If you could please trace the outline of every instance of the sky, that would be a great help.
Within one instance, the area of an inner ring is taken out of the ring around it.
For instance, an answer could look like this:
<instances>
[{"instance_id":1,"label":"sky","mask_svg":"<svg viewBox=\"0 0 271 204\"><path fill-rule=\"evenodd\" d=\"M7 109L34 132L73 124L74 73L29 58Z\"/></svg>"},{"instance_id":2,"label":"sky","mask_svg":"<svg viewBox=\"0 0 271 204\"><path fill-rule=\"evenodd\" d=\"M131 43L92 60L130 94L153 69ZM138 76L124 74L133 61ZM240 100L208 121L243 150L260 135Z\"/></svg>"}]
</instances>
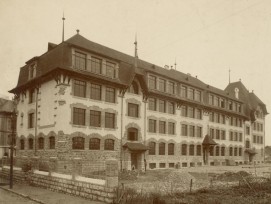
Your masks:
<instances>
[{"instance_id":1,"label":"sky","mask_svg":"<svg viewBox=\"0 0 271 204\"><path fill-rule=\"evenodd\" d=\"M267 106L267 110L271 112L271 95L269 95L271 78L271 0L110 0L48 0L44 1L30 0L0 0L0 68L1 72L0 89L0 96L13 96L7 92L16 86L20 68L32 57L40 55L47 51L48 42L59 44L62 39L62 17L64 11L65 17L65 40L76 34L78 28L81 35L90 40L133 56L135 35L137 35L139 58L163 67L166 65L173 66L176 60L177 70L197 77L204 82L221 89L225 88L229 82L229 69L231 82L241 80L248 90L254 92ZM266 121L266 144L271 146L271 117L267 114Z\"/></svg>"}]
</instances>

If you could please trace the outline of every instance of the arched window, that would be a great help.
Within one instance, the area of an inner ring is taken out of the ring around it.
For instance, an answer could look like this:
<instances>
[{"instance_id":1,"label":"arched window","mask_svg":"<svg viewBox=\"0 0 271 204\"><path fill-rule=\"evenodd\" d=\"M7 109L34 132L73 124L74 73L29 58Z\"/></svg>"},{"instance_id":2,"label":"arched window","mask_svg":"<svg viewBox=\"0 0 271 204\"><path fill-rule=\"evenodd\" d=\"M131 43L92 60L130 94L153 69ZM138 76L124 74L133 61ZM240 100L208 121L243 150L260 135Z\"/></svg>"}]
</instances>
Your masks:
<instances>
[{"instance_id":1,"label":"arched window","mask_svg":"<svg viewBox=\"0 0 271 204\"><path fill-rule=\"evenodd\" d=\"M195 149L193 144L192 143L189 147L189 155L192 156L194 155L194 149Z\"/></svg>"},{"instance_id":2,"label":"arched window","mask_svg":"<svg viewBox=\"0 0 271 204\"><path fill-rule=\"evenodd\" d=\"M129 128L128 131L128 140L133 141L137 141L138 139L138 130L135 128Z\"/></svg>"},{"instance_id":3,"label":"arched window","mask_svg":"<svg viewBox=\"0 0 271 204\"><path fill-rule=\"evenodd\" d=\"M72 149L76 149L81 150L79 149L83 150L84 149L84 145L85 139L82 137L73 137L72 140Z\"/></svg>"},{"instance_id":4,"label":"arched window","mask_svg":"<svg viewBox=\"0 0 271 204\"><path fill-rule=\"evenodd\" d=\"M220 147L218 146L216 146L216 156L219 156L220 154Z\"/></svg>"},{"instance_id":5,"label":"arched window","mask_svg":"<svg viewBox=\"0 0 271 204\"><path fill-rule=\"evenodd\" d=\"M169 143L168 146L168 155L174 155L174 143Z\"/></svg>"},{"instance_id":6,"label":"arched window","mask_svg":"<svg viewBox=\"0 0 271 204\"><path fill-rule=\"evenodd\" d=\"M96 138L91 138L89 144L89 149L92 150L100 150L100 139Z\"/></svg>"},{"instance_id":7,"label":"arched window","mask_svg":"<svg viewBox=\"0 0 271 204\"><path fill-rule=\"evenodd\" d=\"M246 148L250 148L250 141L248 139L246 142Z\"/></svg>"},{"instance_id":8,"label":"arched window","mask_svg":"<svg viewBox=\"0 0 271 204\"><path fill-rule=\"evenodd\" d=\"M50 136L49 139L49 149L55 149L55 137L54 136Z\"/></svg>"},{"instance_id":9,"label":"arched window","mask_svg":"<svg viewBox=\"0 0 271 204\"><path fill-rule=\"evenodd\" d=\"M196 149L197 153L197 156L201 156L201 145L197 145L197 151Z\"/></svg>"},{"instance_id":10,"label":"arched window","mask_svg":"<svg viewBox=\"0 0 271 204\"><path fill-rule=\"evenodd\" d=\"M23 150L25 149L25 143L24 139L21 139L20 142L20 149Z\"/></svg>"},{"instance_id":11,"label":"arched window","mask_svg":"<svg viewBox=\"0 0 271 204\"><path fill-rule=\"evenodd\" d=\"M240 147L239 150L239 156L242 156L242 147Z\"/></svg>"},{"instance_id":12,"label":"arched window","mask_svg":"<svg viewBox=\"0 0 271 204\"><path fill-rule=\"evenodd\" d=\"M150 142L149 145L149 155L155 155L155 153L156 143L154 142Z\"/></svg>"},{"instance_id":13,"label":"arched window","mask_svg":"<svg viewBox=\"0 0 271 204\"><path fill-rule=\"evenodd\" d=\"M114 150L114 140L112 139L107 139L105 140L104 149L107 150Z\"/></svg>"},{"instance_id":14,"label":"arched window","mask_svg":"<svg viewBox=\"0 0 271 204\"><path fill-rule=\"evenodd\" d=\"M233 156L233 147L230 147L229 150L229 156Z\"/></svg>"},{"instance_id":15,"label":"arched window","mask_svg":"<svg viewBox=\"0 0 271 204\"><path fill-rule=\"evenodd\" d=\"M38 140L38 149L44 149L44 138L43 137L39 137Z\"/></svg>"},{"instance_id":16,"label":"arched window","mask_svg":"<svg viewBox=\"0 0 271 204\"><path fill-rule=\"evenodd\" d=\"M182 144L181 149L182 155L187 155L187 144Z\"/></svg>"},{"instance_id":17,"label":"arched window","mask_svg":"<svg viewBox=\"0 0 271 204\"><path fill-rule=\"evenodd\" d=\"M165 155L165 143L161 142L160 144L159 142L159 155Z\"/></svg>"},{"instance_id":18,"label":"arched window","mask_svg":"<svg viewBox=\"0 0 271 204\"><path fill-rule=\"evenodd\" d=\"M34 139L30 138L29 137L28 142L29 149L33 149L33 140Z\"/></svg>"},{"instance_id":19,"label":"arched window","mask_svg":"<svg viewBox=\"0 0 271 204\"><path fill-rule=\"evenodd\" d=\"M237 156L238 154L238 148L236 146L234 149L234 156Z\"/></svg>"},{"instance_id":20,"label":"arched window","mask_svg":"<svg viewBox=\"0 0 271 204\"><path fill-rule=\"evenodd\" d=\"M128 92L136 94L139 94L139 89L137 84L134 80L128 90Z\"/></svg>"},{"instance_id":21,"label":"arched window","mask_svg":"<svg viewBox=\"0 0 271 204\"><path fill-rule=\"evenodd\" d=\"M221 156L225 156L225 147L221 147Z\"/></svg>"}]
</instances>

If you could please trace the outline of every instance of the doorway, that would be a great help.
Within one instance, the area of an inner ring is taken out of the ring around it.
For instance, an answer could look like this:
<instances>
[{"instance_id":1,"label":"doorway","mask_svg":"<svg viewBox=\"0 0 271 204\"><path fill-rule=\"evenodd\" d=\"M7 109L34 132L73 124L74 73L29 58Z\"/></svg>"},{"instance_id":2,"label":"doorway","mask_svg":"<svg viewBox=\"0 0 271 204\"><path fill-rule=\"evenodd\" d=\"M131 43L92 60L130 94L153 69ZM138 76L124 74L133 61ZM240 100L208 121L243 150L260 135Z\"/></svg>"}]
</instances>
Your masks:
<instances>
[{"instance_id":1,"label":"doorway","mask_svg":"<svg viewBox=\"0 0 271 204\"><path fill-rule=\"evenodd\" d=\"M138 157L137 153L131 153L131 169L134 170L138 168L137 161Z\"/></svg>"}]
</instances>

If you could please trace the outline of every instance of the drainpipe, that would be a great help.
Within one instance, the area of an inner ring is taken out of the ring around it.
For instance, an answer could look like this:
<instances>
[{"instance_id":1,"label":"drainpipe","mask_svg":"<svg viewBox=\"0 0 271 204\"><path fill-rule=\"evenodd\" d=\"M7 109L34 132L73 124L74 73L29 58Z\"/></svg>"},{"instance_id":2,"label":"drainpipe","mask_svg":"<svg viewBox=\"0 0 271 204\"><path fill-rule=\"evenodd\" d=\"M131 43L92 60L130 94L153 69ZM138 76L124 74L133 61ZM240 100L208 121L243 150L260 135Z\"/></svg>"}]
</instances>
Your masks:
<instances>
[{"instance_id":1,"label":"drainpipe","mask_svg":"<svg viewBox=\"0 0 271 204\"><path fill-rule=\"evenodd\" d=\"M35 136L34 143L35 141L34 148L34 155L37 156L37 125L38 115L37 117L38 111L38 95L39 89L37 86L36 91L36 101L35 106L36 104L35 111Z\"/></svg>"},{"instance_id":2,"label":"drainpipe","mask_svg":"<svg viewBox=\"0 0 271 204\"><path fill-rule=\"evenodd\" d=\"M147 99L145 99L144 102L144 145L146 145L146 107ZM146 166L145 162L146 156L146 151L144 151L144 167L146 172L146 167L145 164Z\"/></svg>"},{"instance_id":3,"label":"drainpipe","mask_svg":"<svg viewBox=\"0 0 271 204\"><path fill-rule=\"evenodd\" d=\"M125 94L121 93L121 132L120 147L120 162L121 172L123 168L122 161L123 163L122 152L122 144L123 130L123 101L124 95Z\"/></svg>"},{"instance_id":4,"label":"drainpipe","mask_svg":"<svg viewBox=\"0 0 271 204\"><path fill-rule=\"evenodd\" d=\"M264 156L263 160L265 164L265 117L264 115L263 126L263 158Z\"/></svg>"}]
</instances>

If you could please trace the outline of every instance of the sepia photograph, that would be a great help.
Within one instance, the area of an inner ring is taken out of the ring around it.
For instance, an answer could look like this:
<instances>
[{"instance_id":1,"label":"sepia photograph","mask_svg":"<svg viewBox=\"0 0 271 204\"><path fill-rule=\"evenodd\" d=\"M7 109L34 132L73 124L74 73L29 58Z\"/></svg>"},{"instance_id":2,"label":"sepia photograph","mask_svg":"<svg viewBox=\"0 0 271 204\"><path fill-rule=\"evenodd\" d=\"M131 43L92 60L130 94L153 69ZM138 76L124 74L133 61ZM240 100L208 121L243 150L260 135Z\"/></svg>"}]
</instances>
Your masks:
<instances>
[{"instance_id":1,"label":"sepia photograph","mask_svg":"<svg viewBox=\"0 0 271 204\"><path fill-rule=\"evenodd\" d=\"M271 1L266 0L74 0L0 0L0 36L2 40L0 51L0 204L28 203L57 204L228 204L236 203L253 204L271 204L271 120L269 114L271 107L271 95L268 91L271 84Z\"/></svg>"}]
</instances>

